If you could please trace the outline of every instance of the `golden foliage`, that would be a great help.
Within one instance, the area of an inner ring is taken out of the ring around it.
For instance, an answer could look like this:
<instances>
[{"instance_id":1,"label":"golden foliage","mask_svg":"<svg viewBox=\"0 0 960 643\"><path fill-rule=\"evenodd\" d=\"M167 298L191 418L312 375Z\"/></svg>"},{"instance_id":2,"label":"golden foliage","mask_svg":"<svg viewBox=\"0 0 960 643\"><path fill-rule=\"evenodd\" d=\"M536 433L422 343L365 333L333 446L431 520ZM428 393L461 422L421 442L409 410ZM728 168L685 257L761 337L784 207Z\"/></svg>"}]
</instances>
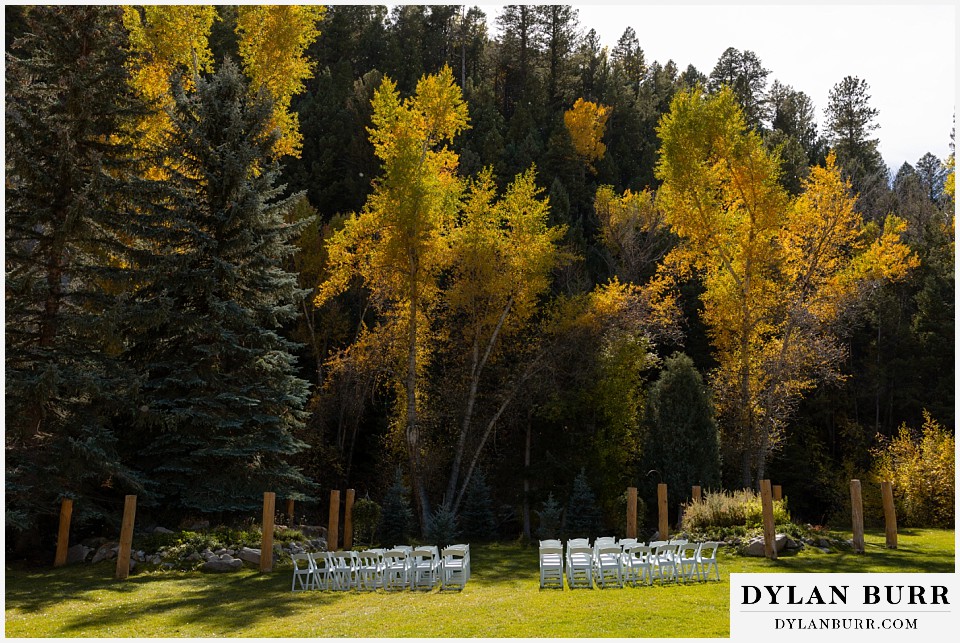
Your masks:
<instances>
[{"instance_id":1,"label":"golden foliage","mask_svg":"<svg viewBox=\"0 0 960 643\"><path fill-rule=\"evenodd\" d=\"M208 44L208 39L216 14L213 5L148 5L138 9L132 6L123 6L123 22L130 35L131 52L131 85L146 101L154 106L153 112L137 126L139 142L146 146L157 145L171 125L165 109L172 106L171 78L175 73L185 88L192 87L195 74L212 70L213 60Z\"/></svg>"},{"instance_id":2,"label":"golden foliage","mask_svg":"<svg viewBox=\"0 0 960 643\"><path fill-rule=\"evenodd\" d=\"M245 73L251 79L251 91L268 90L274 102L273 125L282 132L273 153L278 157L285 155L299 157L302 143L297 114L289 111L292 97L304 90L303 81L312 75L315 64L307 59L304 53L320 34L318 24L324 17L325 7L314 5L240 5L237 10L237 33L239 37L239 53Z\"/></svg>"},{"instance_id":3,"label":"golden foliage","mask_svg":"<svg viewBox=\"0 0 960 643\"><path fill-rule=\"evenodd\" d=\"M904 222L890 217L881 233L872 233L855 212L849 184L842 179L833 154L829 154L825 167L812 169L800 195L791 201L779 183L779 159L768 152L757 134L746 127L741 111L728 88L710 97L696 89L677 94L658 128L662 144L656 175L664 182L656 199L670 228L681 238L681 244L664 260L664 268L688 277L695 268L704 280L704 317L720 363L713 379L721 426L736 451L754 450L753 466L762 469L765 456L774 448L797 400L822 379L836 379L843 351L832 328L869 281L902 279L918 262L900 238Z\"/></svg>"},{"instance_id":4,"label":"golden foliage","mask_svg":"<svg viewBox=\"0 0 960 643\"><path fill-rule=\"evenodd\" d=\"M904 424L892 440L878 435L879 446L872 450L874 457L874 473L879 480L892 482L899 518L907 526L926 526L953 527L955 514L955 437L924 410L924 424L919 432L913 431Z\"/></svg>"},{"instance_id":5,"label":"golden foliage","mask_svg":"<svg viewBox=\"0 0 960 643\"><path fill-rule=\"evenodd\" d=\"M588 166L592 168L591 162L602 158L606 150L605 146L602 142L605 127L611 108L578 98L571 109L564 112L564 123L569 133L575 150Z\"/></svg>"}]
</instances>

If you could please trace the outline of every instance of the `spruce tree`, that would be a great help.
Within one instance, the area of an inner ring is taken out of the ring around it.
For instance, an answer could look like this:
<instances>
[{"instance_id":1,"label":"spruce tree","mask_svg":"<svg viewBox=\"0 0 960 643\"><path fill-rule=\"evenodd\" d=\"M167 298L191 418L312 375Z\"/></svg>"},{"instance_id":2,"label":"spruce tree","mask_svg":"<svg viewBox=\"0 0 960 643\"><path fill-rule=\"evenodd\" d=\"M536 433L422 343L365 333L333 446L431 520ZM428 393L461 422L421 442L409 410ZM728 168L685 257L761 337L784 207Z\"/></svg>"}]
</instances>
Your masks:
<instances>
[{"instance_id":1,"label":"spruce tree","mask_svg":"<svg viewBox=\"0 0 960 643\"><path fill-rule=\"evenodd\" d=\"M24 35L13 42L6 59L6 246L6 337L5 372L7 524L21 529L33 526L40 515L54 516L59 510L57 495L85 499L76 504L75 523L110 506L111 495L138 488L138 482L118 461L111 419L130 397L136 378L117 361L123 342L119 334L117 296L126 273L127 238L124 229L136 191L131 189L132 152L123 142L122 127L144 108L131 97L127 87L126 55L128 41L116 6L37 6L24 13Z\"/></svg>"},{"instance_id":2,"label":"spruce tree","mask_svg":"<svg viewBox=\"0 0 960 643\"><path fill-rule=\"evenodd\" d=\"M472 541L481 540L488 540L494 537L495 527L495 521L489 485L488 487L485 475L478 471L473 476L465 492L459 516L460 526L463 537Z\"/></svg>"},{"instance_id":3,"label":"spruce tree","mask_svg":"<svg viewBox=\"0 0 960 643\"><path fill-rule=\"evenodd\" d=\"M584 469L583 468L574 480L572 492L568 503L564 530L568 538L593 538L597 536L600 528L600 514L595 497L588 483Z\"/></svg>"},{"instance_id":4,"label":"spruce tree","mask_svg":"<svg viewBox=\"0 0 960 643\"><path fill-rule=\"evenodd\" d=\"M380 521L380 545L391 546L405 543L409 537L413 519L413 512L409 502L410 490L404 483L401 469L398 467L395 473L394 480L387 492L382 505Z\"/></svg>"},{"instance_id":5,"label":"spruce tree","mask_svg":"<svg viewBox=\"0 0 960 643\"><path fill-rule=\"evenodd\" d=\"M280 335L281 326L296 317L295 303L303 297L295 275L282 269L302 224L286 224L284 215L302 195L280 198L277 163L269 160L279 131L270 129L272 103L264 93L252 94L236 65L227 59L214 76L195 79L196 89L190 92L176 86L166 171L177 194L166 217L146 222L155 236L155 255L143 259L153 270L153 278L138 293L144 305L152 306L158 323L140 336L135 355L146 371L138 419L149 435L139 459L165 505L202 512L256 510L266 490L288 498L302 497L313 485L285 459L307 447L293 435L304 423L308 383L296 375L295 344Z\"/></svg>"},{"instance_id":6,"label":"spruce tree","mask_svg":"<svg viewBox=\"0 0 960 643\"><path fill-rule=\"evenodd\" d=\"M544 503L542 510L537 512L539 519L539 526L537 530L537 537L542 540L553 539L559 539L561 529L562 513L562 509L558 501L554 498L551 492Z\"/></svg>"}]
</instances>

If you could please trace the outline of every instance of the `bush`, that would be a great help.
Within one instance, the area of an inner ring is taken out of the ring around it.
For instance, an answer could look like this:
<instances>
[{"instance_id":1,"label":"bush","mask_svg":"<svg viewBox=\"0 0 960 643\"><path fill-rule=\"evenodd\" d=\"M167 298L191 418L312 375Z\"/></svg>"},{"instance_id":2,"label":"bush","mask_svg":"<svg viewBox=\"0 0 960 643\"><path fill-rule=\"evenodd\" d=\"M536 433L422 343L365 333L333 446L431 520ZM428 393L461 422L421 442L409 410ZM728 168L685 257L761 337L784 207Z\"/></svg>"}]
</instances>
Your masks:
<instances>
[{"instance_id":1,"label":"bush","mask_svg":"<svg viewBox=\"0 0 960 643\"><path fill-rule=\"evenodd\" d=\"M450 509L442 504L433 514L428 523L426 531L426 536L429 541L440 549L454 543L459 535L456 516Z\"/></svg>"},{"instance_id":2,"label":"bush","mask_svg":"<svg viewBox=\"0 0 960 643\"><path fill-rule=\"evenodd\" d=\"M682 523L684 529L703 531L714 528L743 527L750 529L762 526L762 504L760 494L746 489L732 492L723 491L705 493L702 501L688 504L684 509ZM779 525L791 522L785 500L773 502L775 524Z\"/></svg>"},{"instance_id":3,"label":"bush","mask_svg":"<svg viewBox=\"0 0 960 643\"><path fill-rule=\"evenodd\" d=\"M906 526L953 527L955 518L954 505L955 483L955 438L924 410L924 423L920 432L913 431L904 424L900 427L899 434L891 440L880 438L880 446L873 451L875 459L874 470L878 479L892 482L898 518Z\"/></svg>"},{"instance_id":4,"label":"bush","mask_svg":"<svg viewBox=\"0 0 960 643\"><path fill-rule=\"evenodd\" d=\"M381 517L381 509L380 505L368 498L361 498L355 502L353 509L353 521L356 534L358 541L367 544L372 544L374 540Z\"/></svg>"},{"instance_id":5,"label":"bush","mask_svg":"<svg viewBox=\"0 0 960 643\"><path fill-rule=\"evenodd\" d=\"M568 538L592 538L598 535L600 527L600 517L595 496L589 486L583 468L574 480L572 492L567 506L565 532Z\"/></svg>"},{"instance_id":6,"label":"bush","mask_svg":"<svg viewBox=\"0 0 960 643\"><path fill-rule=\"evenodd\" d=\"M409 489L404 485L401 468L396 469L394 482L388 490L381 510L380 531L380 542L384 545L391 546L408 542L413 515L409 500Z\"/></svg>"},{"instance_id":7,"label":"bush","mask_svg":"<svg viewBox=\"0 0 960 643\"><path fill-rule=\"evenodd\" d=\"M539 526L536 533L537 537L541 540L554 539L559 539L562 515L562 508L550 492L547 500L544 502L543 509L537 512L539 519Z\"/></svg>"}]
</instances>

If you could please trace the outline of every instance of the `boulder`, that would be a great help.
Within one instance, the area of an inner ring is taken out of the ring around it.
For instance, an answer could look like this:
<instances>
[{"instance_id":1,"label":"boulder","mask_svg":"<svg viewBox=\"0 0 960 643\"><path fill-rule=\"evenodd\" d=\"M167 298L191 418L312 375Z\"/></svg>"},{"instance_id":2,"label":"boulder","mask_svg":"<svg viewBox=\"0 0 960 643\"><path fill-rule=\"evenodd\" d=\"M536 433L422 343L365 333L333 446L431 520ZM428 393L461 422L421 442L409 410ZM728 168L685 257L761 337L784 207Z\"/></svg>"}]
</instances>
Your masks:
<instances>
[{"instance_id":1,"label":"boulder","mask_svg":"<svg viewBox=\"0 0 960 643\"><path fill-rule=\"evenodd\" d=\"M199 561L203 559L200 553L196 552L192 552L187 556L183 559L189 562L194 562Z\"/></svg>"},{"instance_id":2,"label":"boulder","mask_svg":"<svg viewBox=\"0 0 960 643\"><path fill-rule=\"evenodd\" d=\"M778 554L783 552L786 548L788 539L787 535L779 533L775 535L775 549Z\"/></svg>"},{"instance_id":3,"label":"boulder","mask_svg":"<svg viewBox=\"0 0 960 643\"><path fill-rule=\"evenodd\" d=\"M761 557L765 556L765 552L764 539L761 537L755 537L748 542L744 549L744 555L750 556Z\"/></svg>"},{"instance_id":4,"label":"boulder","mask_svg":"<svg viewBox=\"0 0 960 643\"><path fill-rule=\"evenodd\" d=\"M84 562L90 553L94 550L81 544L77 544L69 548L67 551L66 565Z\"/></svg>"},{"instance_id":5,"label":"boulder","mask_svg":"<svg viewBox=\"0 0 960 643\"><path fill-rule=\"evenodd\" d=\"M91 563L95 564L105 560L109 560L116 557L119 547L116 543L109 543L109 542L102 545L98 548L91 561Z\"/></svg>"},{"instance_id":6,"label":"boulder","mask_svg":"<svg viewBox=\"0 0 960 643\"><path fill-rule=\"evenodd\" d=\"M176 533L173 531L168 529L161 526L158 526L153 529L153 533L162 534L171 534Z\"/></svg>"},{"instance_id":7,"label":"boulder","mask_svg":"<svg viewBox=\"0 0 960 643\"><path fill-rule=\"evenodd\" d=\"M245 547L244 547L237 553L237 557L243 561L259 566L261 558L261 550Z\"/></svg>"},{"instance_id":8,"label":"boulder","mask_svg":"<svg viewBox=\"0 0 960 643\"><path fill-rule=\"evenodd\" d=\"M200 571L208 573L225 573L237 571L243 567L243 560L231 558L227 559L217 558L206 562L201 566Z\"/></svg>"}]
</instances>

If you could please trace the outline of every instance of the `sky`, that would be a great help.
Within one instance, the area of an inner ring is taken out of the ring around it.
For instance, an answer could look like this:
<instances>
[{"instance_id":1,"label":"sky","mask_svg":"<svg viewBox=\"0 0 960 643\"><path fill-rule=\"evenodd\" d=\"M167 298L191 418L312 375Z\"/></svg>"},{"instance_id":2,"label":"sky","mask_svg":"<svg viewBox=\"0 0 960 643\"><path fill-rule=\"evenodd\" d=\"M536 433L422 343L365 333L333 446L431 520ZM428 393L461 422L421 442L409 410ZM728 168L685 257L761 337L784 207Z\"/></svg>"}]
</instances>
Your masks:
<instances>
[{"instance_id":1,"label":"sky","mask_svg":"<svg viewBox=\"0 0 960 643\"><path fill-rule=\"evenodd\" d=\"M894 175L904 161L913 164L928 151L943 160L948 156L956 102L957 52L957 10L953 2L942 4L896 5L872 4L817 5L686 3L663 5L634 2L598 5L575 3L583 33L593 27L604 45L612 48L628 25L634 28L647 62L673 60L681 71L691 64L708 76L725 48L753 51L769 72L768 85L777 80L807 94L813 101L821 131L825 120L824 112L831 88L849 74L869 83L870 105L879 111L873 136L880 139L879 149ZM493 25L500 5L480 4Z\"/></svg>"}]
</instances>

